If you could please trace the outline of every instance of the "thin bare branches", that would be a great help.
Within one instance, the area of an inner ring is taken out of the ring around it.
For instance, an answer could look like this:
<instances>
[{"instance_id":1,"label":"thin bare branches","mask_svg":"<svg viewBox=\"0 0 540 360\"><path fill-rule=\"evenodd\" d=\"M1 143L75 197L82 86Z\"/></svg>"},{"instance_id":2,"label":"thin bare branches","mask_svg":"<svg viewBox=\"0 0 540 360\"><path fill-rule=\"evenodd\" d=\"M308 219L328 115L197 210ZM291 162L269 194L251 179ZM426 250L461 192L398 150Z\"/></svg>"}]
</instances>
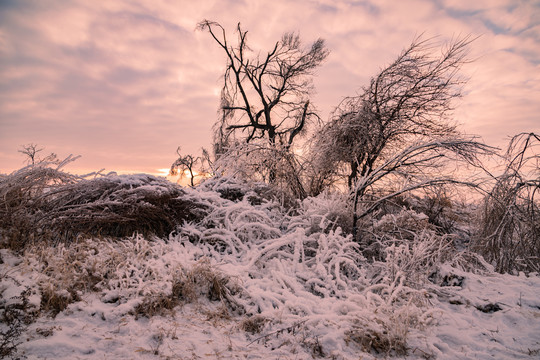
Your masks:
<instances>
[{"instance_id":1,"label":"thin bare branches","mask_svg":"<svg viewBox=\"0 0 540 360\"><path fill-rule=\"evenodd\" d=\"M540 203L537 196L540 191L540 135L533 133L522 133L514 136L510 141L505 155L506 165L503 173L495 178L495 185L485 199L482 218L482 227L475 245L478 251L482 253L488 261L496 263L496 270L500 272L523 271L540 272Z\"/></svg>"},{"instance_id":2,"label":"thin bare branches","mask_svg":"<svg viewBox=\"0 0 540 360\"><path fill-rule=\"evenodd\" d=\"M455 99L461 97L461 87L467 81L459 75L459 69L467 60L468 45L475 39L468 37L458 39L442 48L439 56L433 56L434 45L432 39L424 40L418 37L389 65L381 70L359 96L346 98L335 110L332 119L323 131L318 141L324 152L327 161L338 163L348 163L350 172L347 185L352 188L359 177L369 175L379 164L412 141L428 141L433 138L457 135L456 127L449 117Z\"/></svg>"},{"instance_id":3,"label":"thin bare branches","mask_svg":"<svg viewBox=\"0 0 540 360\"><path fill-rule=\"evenodd\" d=\"M270 144L280 144L287 147L292 145L296 136L300 134L307 121L313 117L315 112L310 106L309 97L312 86L311 77L314 71L327 57L328 51L323 40L318 38L309 48L303 48L299 35L292 33L285 33L264 56L252 56L247 43L247 32L238 24L236 29L237 39L234 45L229 44L223 27L215 22L204 20L199 24L198 28L209 32L213 38L224 51L227 56L227 63L223 78L223 86L221 94L221 117L215 127L215 138L216 152L219 153L236 140L248 142L263 138Z\"/></svg>"}]
</instances>

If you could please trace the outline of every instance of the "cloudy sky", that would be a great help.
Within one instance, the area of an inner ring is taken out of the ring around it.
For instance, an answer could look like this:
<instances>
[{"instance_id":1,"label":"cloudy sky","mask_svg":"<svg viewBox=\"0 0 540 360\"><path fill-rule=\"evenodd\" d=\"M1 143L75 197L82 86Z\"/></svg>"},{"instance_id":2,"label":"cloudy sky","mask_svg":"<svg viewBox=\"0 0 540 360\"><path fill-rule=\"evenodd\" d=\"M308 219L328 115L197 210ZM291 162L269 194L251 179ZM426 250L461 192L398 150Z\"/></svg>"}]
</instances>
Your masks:
<instances>
[{"instance_id":1,"label":"cloudy sky","mask_svg":"<svg viewBox=\"0 0 540 360\"><path fill-rule=\"evenodd\" d=\"M420 33L443 41L463 35L481 36L471 45L471 56L476 61L463 67L463 75L471 77L455 115L465 132L481 136L489 145L504 146L507 136L520 132L540 131L540 0L362 0L226 0L130 1L0 0L0 173L8 173L24 165L24 157L17 151L25 144L33 143L45 148L42 154L53 152L62 157L72 154L83 156L67 169L82 172L104 168L109 171L157 173L159 169L168 168L175 159L175 150L180 145L185 153L198 153L201 147L210 147L212 125L216 118L221 75L226 59L207 33L195 31L196 24L203 19L215 20L231 32L239 21L249 32L248 39L253 50L267 50L285 31L298 31L306 44L321 36L332 53L318 72L315 82L317 93L314 100L324 120L343 97L355 94L383 65L387 64Z\"/></svg>"}]
</instances>

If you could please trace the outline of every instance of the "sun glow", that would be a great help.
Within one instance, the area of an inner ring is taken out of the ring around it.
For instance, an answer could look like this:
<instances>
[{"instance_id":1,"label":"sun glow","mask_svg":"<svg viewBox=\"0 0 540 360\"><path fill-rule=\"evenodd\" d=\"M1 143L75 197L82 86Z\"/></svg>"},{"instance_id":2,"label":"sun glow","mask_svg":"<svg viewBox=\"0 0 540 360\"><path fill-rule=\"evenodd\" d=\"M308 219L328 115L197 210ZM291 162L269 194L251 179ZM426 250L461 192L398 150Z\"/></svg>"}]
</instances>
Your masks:
<instances>
[{"instance_id":1,"label":"sun glow","mask_svg":"<svg viewBox=\"0 0 540 360\"><path fill-rule=\"evenodd\" d=\"M170 169L168 168L160 168L162 169L157 169L157 173L159 176L163 176L165 177L169 176L169 173Z\"/></svg>"}]
</instances>

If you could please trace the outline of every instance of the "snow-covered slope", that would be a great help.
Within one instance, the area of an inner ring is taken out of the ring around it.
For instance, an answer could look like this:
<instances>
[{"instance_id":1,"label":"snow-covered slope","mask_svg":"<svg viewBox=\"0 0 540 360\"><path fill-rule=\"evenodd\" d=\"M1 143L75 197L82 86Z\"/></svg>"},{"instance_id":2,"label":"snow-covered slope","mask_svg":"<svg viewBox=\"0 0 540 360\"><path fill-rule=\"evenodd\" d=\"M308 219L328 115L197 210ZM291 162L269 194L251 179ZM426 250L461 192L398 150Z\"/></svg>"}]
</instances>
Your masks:
<instances>
[{"instance_id":1,"label":"snow-covered slope","mask_svg":"<svg viewBox=\"0 0 540 360\"><path fill-rule=\"evenodd\" d=\"M18 326L21 331L17 354L32 359L132 359L136 358L191 359L363 359L392 357L418 359L530 359L540 357L540 277L495 274L490 267L472 254L455 250L448 239L428 231L418 234L411 243L395 244L385 250L385 261L365 261L355 242L335 225L335 215L341 211L339 201L331 197L306 200L292 215L276 203L248 196L236 201L224 199L215 191L189 190L186 195L208 206L208 213L203 221L184 225L166 239L148 238L138 235L123 239L82 239L69 245L29 246L21 256L1 249L0 286L3 315L2 332ZM28 313L28 324L12 322L5 315L15 316Z\"/></svg>"}]
</instances>

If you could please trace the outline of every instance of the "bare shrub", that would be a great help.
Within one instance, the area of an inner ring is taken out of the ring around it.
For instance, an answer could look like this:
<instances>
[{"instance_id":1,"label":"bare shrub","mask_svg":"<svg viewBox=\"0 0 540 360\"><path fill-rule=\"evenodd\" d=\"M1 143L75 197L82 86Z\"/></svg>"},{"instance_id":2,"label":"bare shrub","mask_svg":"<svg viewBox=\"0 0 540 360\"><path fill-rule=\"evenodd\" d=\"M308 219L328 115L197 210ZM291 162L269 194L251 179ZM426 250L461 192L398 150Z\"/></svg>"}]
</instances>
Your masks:
<instances>
[{"instance_id":1,"label":"bare shrub","mask_svg":"<svg viewBox=\"0 0 540 360\"><path fill-rule=\"evenodd\" d=\"M25 329L23 322L17 317L12 321L4 328L0 331L0 358L4 359L16 355L18 346L23 342L19 339L22 333Z\"/></svg>"},{"instance_id":2,"label":"bare shrub","mask_svg":"<svg viewBox=\"0 0 540 360\"><path fill-rule=\"evenodd\" d=\"M485 198L481 216L481 228L475 240L473 248L482 254L487 261L494 264L496 271L503 273L519 271L532 272L540 272L540 203L537 196L540 189L540 169L539 165L540 155L539 149L540 143L540 136L533 133L528 134L524 133L514 136L511 140L505 155L506 165L504 172L495 178L496 182L492 190Z\"/></svg>"},{"instance_id":3,"label":"bare shrub","mask_svg":"<svg viewBox=\"0 0 540 360\"><path fill-rule=\"evenodd\" d=\"M0 358L23 358L18 356L18 347L22 342L20 336L34 320L38 314L35 308L30 304L29 297L31 292L29 288L25 289L16 297L9 299L4 298L4 289L2 287L0 290ZM8 277L4 273L0 279ZM12 282L16 280L11 278Z\"/></svg>"}]
</instances>

